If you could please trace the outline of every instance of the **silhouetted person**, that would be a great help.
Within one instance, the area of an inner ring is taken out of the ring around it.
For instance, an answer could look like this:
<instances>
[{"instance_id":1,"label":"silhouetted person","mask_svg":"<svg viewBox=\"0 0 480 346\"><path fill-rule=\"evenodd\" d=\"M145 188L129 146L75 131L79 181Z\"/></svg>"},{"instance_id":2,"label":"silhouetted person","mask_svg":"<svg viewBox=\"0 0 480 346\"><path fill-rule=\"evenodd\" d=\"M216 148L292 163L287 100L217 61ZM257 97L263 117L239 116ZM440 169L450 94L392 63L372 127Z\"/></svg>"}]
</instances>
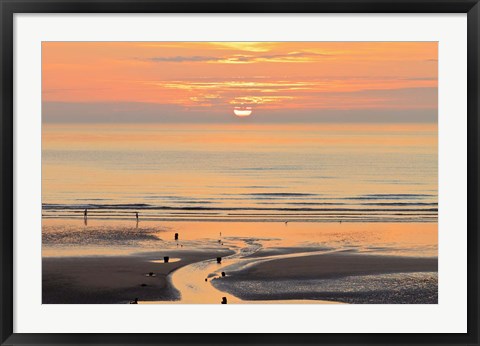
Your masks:
<instances>
[{"instance_id":1,"label":"silhouetted person","mask_svg":"<svg viewBox=\"0 0 480 346\"><path fill-rule=\"evenodd\" d=\"M220 257L217 257L216 259L218 264L219 263L220 264L222 260L222 258Z\"/></svg>"},{"instance_id":2,"label":"silhouetted person","mask_svg":"<svg viewBox=\"0 0 480 346\"><path fill-rule=\"evenodd\" d=\"M131 301L130 304L138 304L138 298L135 298L134 301Z\"/></svg>"},{"instance_id":3,"label":"silhouetted person","mask_svg":"<svg viewBox=\"0 0 480 346\"><path fill-rule=\"evenodd\" d=\"M88 209L86 208L84 211L84 218L86 221L88 213Z\"/></svg>"},{"instance_id":4,"label":"silhouetted person","mask_svg":"<svg viewBox=\"0 0 480 346\"><path fill-rule=\"evenodd\" d=\"M221 304L227 304L227 298L226 297L222 297L222 301Z\"/></svg>"},{"instance_id":5,"label":"silhouetted person","mask_svg":"<svg viewBox=\"0 0 480 346\"><path fill-rule=\"evenodd\" d=\"M134 213L136 214L136 221L138 224L139 220L139 213L138 212Z\"/></svg>"},{"instance_id":6,"label":"silhouetted person","mask_svg":"<svg viewBox=\"0 0 480 346\"><path fill-rule=\"evenodd\" d=\"M164 259L164 263L168 263L169 261L169 256L165 256Z\"/></svg>"},{"instance_id":7,"label":"silhouetted person","mask_svg":"<svg viewBox=\"0 0 480 346\"><path fill-rule=\"evenodd\" d=\"M285 226L288 226L288 221L285 221Z\"/></svg>"},{"instance_id":8,"label":"silhouetted person","mask_svg":"<svg viewBox=\"0 0 480 346\"><path fill-rule=\"evenodd\" d=\"M179 238L179 234L177 233L175 233L174 238L176 240L180 239Z\"/></svg>"},{"instance_id":9,"label":"silhouetted person","mask_svg":"<svg viewBox=\"0 0 480 346\"><path fill-rule=\"evenodd\" d=\"M221 276L224 277L226 276L226 273L225 272L221 272Z\"/></svg>"}]
</instances>

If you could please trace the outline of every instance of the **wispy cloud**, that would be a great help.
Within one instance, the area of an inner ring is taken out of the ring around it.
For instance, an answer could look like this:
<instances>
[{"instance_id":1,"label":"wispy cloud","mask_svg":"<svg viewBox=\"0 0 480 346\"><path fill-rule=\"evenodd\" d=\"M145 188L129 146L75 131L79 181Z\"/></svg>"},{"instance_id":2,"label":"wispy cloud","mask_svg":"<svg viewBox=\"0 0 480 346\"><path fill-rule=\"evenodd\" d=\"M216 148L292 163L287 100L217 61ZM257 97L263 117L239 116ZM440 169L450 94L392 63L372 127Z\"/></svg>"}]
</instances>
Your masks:
<instances>
[{"instance_id":1,"label":"wispy cloud","mask_svg":"<svg viewBox=\"0 0 480 346\"><path fill-rule=\"evenodd\" d=\"M203 81L193 80L161 81L151 81L146 83L159 87L158 92L163 94L170 93L176 97L169 102L192 107L206 107L216 105L246 105L266 107L270 109L293 108L304 108L313 109L336 108L341 109L386 107L390 104L398 108L412 107L421 108L433 108L436 104L435 94L437 89L436 81L426 78L401 79L397 78L373 79L368 78L362 79L336 79L328 78L313 80L243 80L207 80ZM407 100L411 100L412 105L408 104Z\"/></svg>"},{"instance_id":2,"label":"wispy cloud","mask_svg":"<svg viewBox=\"0 0 480 346\"><path fill-rule=\"evenodd\" d=\"M210 44L218 48L230 50L236 50L252 52L265 52L269 51L274 47L278 45L277 43L273 42L211 42Z\"/></svg>"},{"instance_id":3,"label":"wispy cloud","mask_svg":"<svg viewBox=\"0 0 480 346\"><path fill-rule=\"evenodd\" d=\"M43 63L42 98L44 102L108 103L121 104L118 110L112 106L79 108L84 113L96 110L95 116L104 111L109 114L123 114L127 109L132 117L136 117L136 104L159 104L165 107L144 106L146 113L166 118L184 112L192 112L192 118L198 115L229 113L238 105L251 105L257 115L262 112L274 114L288 111L291 117L300 112L318 113L328 109L343 110L380 109L424 109L433 110L437 108L438 71L437 67L438 47L437 43L409 42L181 42L64 43L55 42L42 44L44 55ZM67 117L71 109L63 111Z\"/></svg>"},{"instance_id":4,"label":"wispy cloud","mask_svg":"<svg viewBox=\"0 0 480 346\"><path fill-rule=\"evenodd\" d=\"M212 56L168 56L164 57L160 56L152 57L147 59L148 61L157 62L172 62L181 63L185 62L228 63L248 63L267 62L286 63L290 62L294 63L305 62L312 62L317 61L321 58L329 57L331 54L316 53L310 52L290 52L285 54L254 55L243 55L239 54L235 55L218 57Z\"/></svg>"},{"instance_id":5,"label":"wispy cloud","mask_svg":"<svg viewBox=\"0 0 480 346\"><path fill-rule=\"evenodd\" d=\"M171 57L153 57L148 59L148 60L156 62L206 62L223 60L223 58L207 56L173 56Z\"/></svg>"}]
</instances>

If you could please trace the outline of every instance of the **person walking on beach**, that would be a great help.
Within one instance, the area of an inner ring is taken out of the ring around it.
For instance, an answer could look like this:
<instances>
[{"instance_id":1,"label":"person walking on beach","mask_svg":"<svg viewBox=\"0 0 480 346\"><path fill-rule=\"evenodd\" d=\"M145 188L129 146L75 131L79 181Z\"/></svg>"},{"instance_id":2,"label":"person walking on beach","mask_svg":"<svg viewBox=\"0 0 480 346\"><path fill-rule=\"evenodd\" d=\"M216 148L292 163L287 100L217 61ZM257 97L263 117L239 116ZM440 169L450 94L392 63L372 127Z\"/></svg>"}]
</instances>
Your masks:
<instances>
[{"instance_id":1,"label":"person walking on beach","mask_svg":"<svg viewBox=\"0 0 480 346\"><path fill-rule=\"evenodd\" d=\"M138 224L139 220L139 213L138 212L134 213L136 214L136 221Z\"/></svg>"},{"instance_id":2,"label":"person walking on beach","mask_svg":"<svg viewBox=\"0 0 480 346\"><path fill-rule=\"evenodd\" d=\"M84 213L84 218L86 221L88 212L87 208L85 208Z\"/></svg>"}]
</instances>

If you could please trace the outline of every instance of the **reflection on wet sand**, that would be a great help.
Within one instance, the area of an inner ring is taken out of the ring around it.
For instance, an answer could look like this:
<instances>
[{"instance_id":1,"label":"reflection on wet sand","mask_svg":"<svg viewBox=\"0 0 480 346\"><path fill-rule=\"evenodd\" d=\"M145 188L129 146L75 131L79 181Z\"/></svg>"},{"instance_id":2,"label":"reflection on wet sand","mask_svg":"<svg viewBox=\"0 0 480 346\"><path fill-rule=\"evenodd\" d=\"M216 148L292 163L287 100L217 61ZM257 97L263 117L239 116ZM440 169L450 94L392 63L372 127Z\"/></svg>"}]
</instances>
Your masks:
<instances>
[{"instance_id":1,"label":"reflection on wet sand","mask_svg":"<svg viewBox=\"0 0 480 346\"><path fill-rule=\"evenodd\" d=\"M75 220L53 220L44 220L43 264L43 303L126 303L138 297L140 304L153 302L197 304L220 304L225 297L227 304L256 303L325 303L329 302L378 303L437 303L437 233L435 224L385 223L289 223L288 228L282 223L231 223L175 222L158 224L146 221L138 228L120 221L90 220L88 227L81 225ZM175 239L175 234L181 234L181 239Z\"/></svg>"}]
</instances>

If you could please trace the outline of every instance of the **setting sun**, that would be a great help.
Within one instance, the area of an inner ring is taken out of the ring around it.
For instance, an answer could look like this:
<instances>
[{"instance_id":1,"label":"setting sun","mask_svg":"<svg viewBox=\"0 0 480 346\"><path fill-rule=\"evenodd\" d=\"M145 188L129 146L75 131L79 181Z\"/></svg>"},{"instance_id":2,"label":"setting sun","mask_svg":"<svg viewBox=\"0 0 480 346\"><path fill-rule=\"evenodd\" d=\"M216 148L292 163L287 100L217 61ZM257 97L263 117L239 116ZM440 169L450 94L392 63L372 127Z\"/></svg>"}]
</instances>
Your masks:
<instances>
[{"instance_id":1,"label":"setting sun","mask_svg":"<svg viewBox=\"0 0 480 346\"><path fill-rule=\"evenodd\" d=\"M42 42L42 304L438 304L438 42Z\"/></svg>"},{"instance_id":2,"label":"setting sun","mask_svg":"<svg viewBox=\"0 0 480 346\"><path fill-rule=\"evenodd\" d=\"M250 107L236 107L234 110L234 114L239 117L247 117L251 115L252 113L252 108Z\"/></svg>"}]
</instances>

